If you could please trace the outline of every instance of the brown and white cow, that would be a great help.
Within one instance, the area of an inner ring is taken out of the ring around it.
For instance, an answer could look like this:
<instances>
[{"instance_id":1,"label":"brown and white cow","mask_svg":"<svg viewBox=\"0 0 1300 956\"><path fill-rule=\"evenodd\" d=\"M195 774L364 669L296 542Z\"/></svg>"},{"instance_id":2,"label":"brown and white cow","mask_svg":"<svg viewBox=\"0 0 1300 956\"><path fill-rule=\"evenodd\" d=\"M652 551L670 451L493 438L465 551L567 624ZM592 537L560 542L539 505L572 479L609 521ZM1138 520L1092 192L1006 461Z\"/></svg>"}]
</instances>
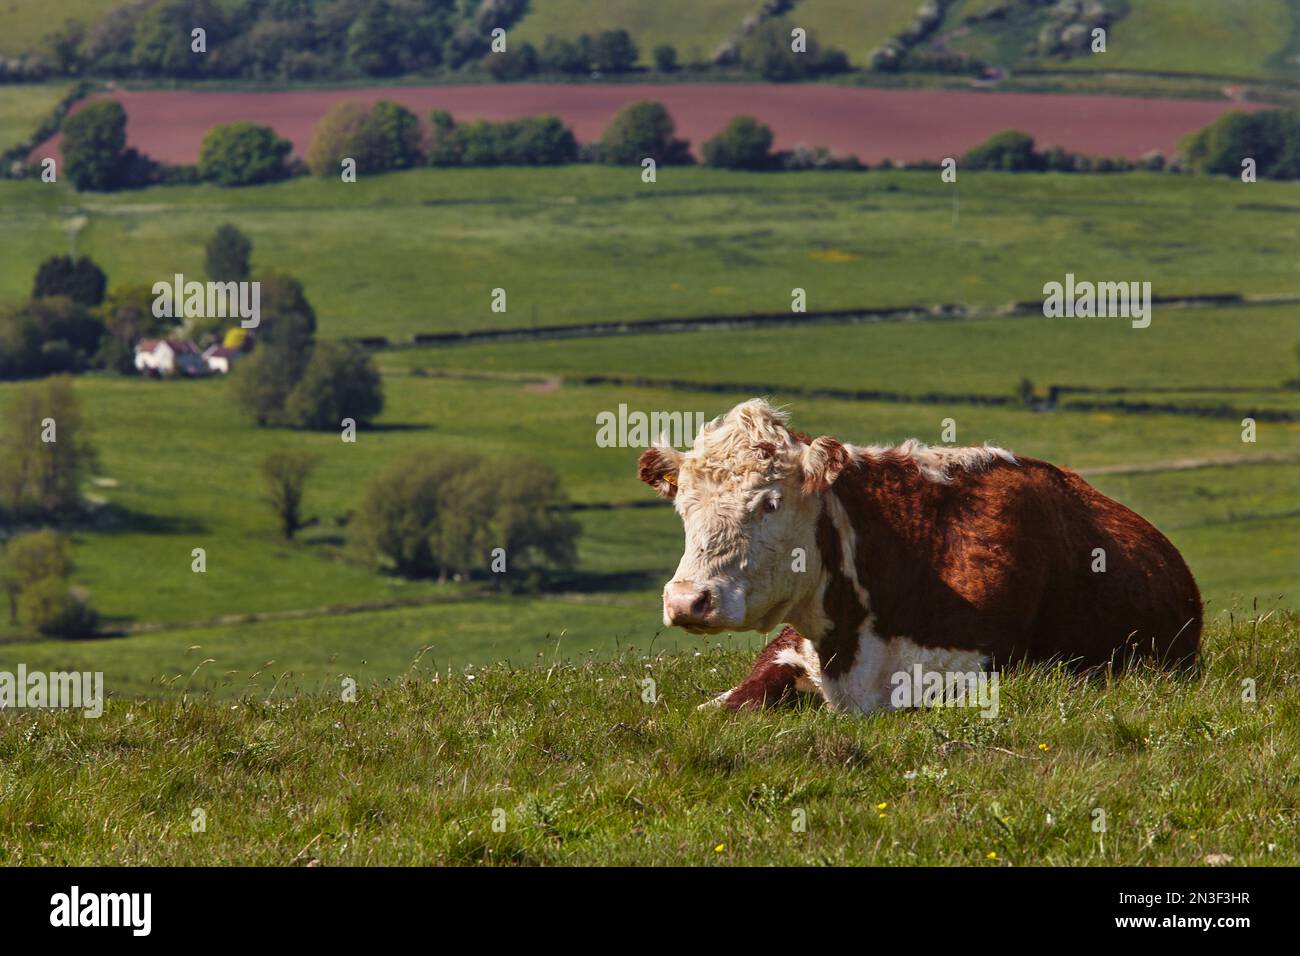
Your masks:
<instances>
[{"instance_id":1,"label":"brown and white cow","mask_svg":"<svg viewBox=\"0 0 1300 956\"><path fill-rule=\"evenodd\" d=\"M931 448L912 440L895 447L854 447L827 436L811 439L789 428L786 415L757 399L742 403L703 428L689 453L654 446L640 456L639 477L673 502L685 526L685 551L663 594L664 622L697 634L784 628L761 654L749 678L715 701L732 708L775 704L800 692L817 694L836 710L867 712L890 707L891 676L920 666L927 671L971 671L1019 661L1063 661L1082 669L1145 658L1184 668L1195 664L1202 623L1200 592L1174 545L1142 517L1103 495L1071 471L994 447Z\"/></svg>"}]
</instances>

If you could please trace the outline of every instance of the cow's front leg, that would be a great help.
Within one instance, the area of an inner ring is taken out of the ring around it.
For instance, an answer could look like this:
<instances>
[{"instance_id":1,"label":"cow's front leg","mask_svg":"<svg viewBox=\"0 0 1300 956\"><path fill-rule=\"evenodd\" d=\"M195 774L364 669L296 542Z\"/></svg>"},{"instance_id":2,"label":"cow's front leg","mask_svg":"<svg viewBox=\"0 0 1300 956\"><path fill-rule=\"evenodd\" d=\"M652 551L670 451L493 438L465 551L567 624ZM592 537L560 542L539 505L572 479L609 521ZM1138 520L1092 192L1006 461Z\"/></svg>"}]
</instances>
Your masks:
<instances>
[{"instance_id":1,"label":"cow's front leg","mask_svg":"<svg viewBox=\"0 0 1300 956\"><path fill-rule=\"evenodd\" d=\"M792 627L786 626L760 653L749 675L737 686L702 705L701 709L712 707L724 707L730 710L757 709L792 705L801 693L815 695L819 700L823 699L819 658L812 644Z\"/></svg>"}]
</instances>

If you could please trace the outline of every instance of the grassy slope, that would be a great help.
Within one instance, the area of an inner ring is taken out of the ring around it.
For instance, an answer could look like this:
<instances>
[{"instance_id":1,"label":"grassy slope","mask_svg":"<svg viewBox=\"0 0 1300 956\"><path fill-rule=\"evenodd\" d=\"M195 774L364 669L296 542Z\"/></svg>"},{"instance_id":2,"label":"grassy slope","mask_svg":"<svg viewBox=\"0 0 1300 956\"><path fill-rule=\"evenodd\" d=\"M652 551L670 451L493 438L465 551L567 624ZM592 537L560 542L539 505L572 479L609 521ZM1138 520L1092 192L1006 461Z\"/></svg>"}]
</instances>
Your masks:
<instances>
[{"instance_id":1,"label":"grassy slope","mask_svg":"<svg viewBox=\"0 0 1300 956\"><path fill-rule=\"evenodd\" d=\"M206 621L224 614L319 608L343 603L439 599L449 604L341 617L178 630L76 646L47 641L0 647L0 660L103 666L115 687L145 691L205 658L216 657L195 680L234 693L251 674L318 687L337 663L367 680L397 673L427 643L444 664L531 660L559 631L605 655L624 639L645 645L659 629L656 594L679 552L680 530L669 510L585 513L581 566L570 586L583 599L485 604L458 587L395 582L346 561L336 520L355 507L363 483L397 455L416 449L538 455L557 467L578 502L643 501L647 492L633 479L636 450L595 448L595 415L619 407L720 412L737 396L615 387L533 391L522 383L415 378L402 372L410 364L554 374L617 372L774 384L773 398L793 403L800 426L860 441L937 438L942 418L956 418L960 442L989 441L1076 467L1160 462L1172 457L1295 454L1300 428L1264 425L1257 446L1242 446L1236 422L1160 415L1036 414L1019 409L810 401L781 393L782 384L1008 393L1020 376L1078 384L1273 385L1292 372L1289 308L1158 312L1151 330L1131 330L1125 322L1025 319L792 329L384 353L389 403L381 429L348 446L333 436L254 431L235 414L222 381L162 383L91 376L78 381L110 482L92 489L111 503L117 520L77 532L78 577L113 623ZM812 307L878 301L1028 298L1063 273L1161 279L1155 287L1295 290L1291 186L1254 184L1248 205L1233 182L1184 178L963 176L960 226L931 175L759 177L690 170L673 190L644 194L616 169L399 174L331 192L328 184L301 181L249 192L159 189L114 197L82 197L95 212L83 241L118 282L199 268L202 238L224 217L252 231L259 258L303 275L327 333L384 331L403 307L432 323L467 275L519 289L550 296L562 321L734 307L741 290L760 289L750 303L781 309L794 283L809 288ZM1150 516L1184 548L1214 609L1238 598L1294 603L1296 519L1288 465L1098 478L1096 484ZM278 543L255 476L260 457L281 446L310 448L323 456L307 504L321 524L292 547ZM6 225L57 238L64 190L30 183L7 185ZM24 295L37 252L6 247L6 297ZM194 547L208 550L208 573L189 571Z\"/></svg>"},{"instance_id":2,"label":"grassy slope","mask_svg":"<svg viewBox=\"0 0 1300 956\"><path fill-rule=\"evenodd\" d=\"M621 28L628 30L640 53L641 63L653 64L653 50L659 44L668 43L676 47L681 63L706 62L718 44L732 35L739 27L743 19L757 10L757 0L709 0L707 4L694 0L657 0L653 4L641 0L532 0L531 10L511 32L512 39L531 42L540 49L548 35L571 38L581 34Z\"/></svg>"},{"instance_id":3,"label":"grassy slope","mask_svg":"<svg viewBox=\"0 0 1300 956\"><path fill-rule=\"evenodd\" d=\"M203 244L216 222L232 221L254 238L254 264L273 264L300 276L311 291L325 337L367 334L404 338L425 331L788 309L792 287L807 288L811 309L949 302L989 305L1040 298L1043 283L1066 275L1149 279L1158 294L1222 291L1295 292L1295 186L1138 174L1108 177L962 174L956 192L935 173L738 174L706 169L665 169L656 185L641 184L636 170L578 166L552 170L420 170L349 184L308 180L243 190L195 187L88 196L33 182L0 183L0 232L25 234L26 242L4 251L0 301L25 295L38 262L67 248L65 206L90 219L77 244L103 265L114 283L202 274ZM490 312L490 292L505 287L510 310ZM1224 254L1222 235L1235 236L1231 255Z\"/></svg>"},{"instance_id":4,"label":"grassy slope","mask_svg":"<svg viewBox=\"0 0 1300 956\"><path fill-rule=\"evenodd\" d=\"M160 383L86 376L77 382L112 486L93 488L117 509L116 519L76 532L77 582L90 588L94 603L115 623L206 621L225 614L313 609L358 602L438 600L435 606L322 618L171 630L109 641L0 643L0 664L103 669L115 689L145 693L210 658L194 684L236 694L255 672L263 690L282 678L292 686L317 687L341 668L365 681L396 674L427 644L438 662L458 667L508 658L518 664L550 651L563 631L563 649L608 653L628 641L645 648L660 632L658 591L679 556L681 528L670 509L584 512L579 568L568 588L581 594L537 600L473 596L465 587L388 579L348 560L334 519L355 508L361 487L392 458L415 449L540 456L558 469L576 501L642 502L650 495L634 478L636 449L597 449L595 415L626 402L632 409L669 409L716 414L736 397L609 387L534 393L517 383L460 381L388 375L386 425L349 446L329 436L252 430L233 412L223 381ZM1300 516L1294 513L1295 465L1260 465L1096 477L1095 484L1153 520L1183 550L1214 613L1237 602L1295 606L1295 569L1300 566ZM851 403L790 399L800 426L858 441L890 441L913 435L936 441L942 418L955 417L961 442L989 441L1075 467L1158 462L1173 457L1300 454L1300 427L1264 424L1256 446L1242 446L1236 422L1179 417L1065 413L1042 415L1016 409ZM306 501L306 513L322 522L291 546L279 543L255 473L258 460L275 447L307 447L322 457ZM191 572L191 548L207 549L208 572ZM140 455L140 435L154 436L151 455ZM0 387L0 409L15 389Z\"/></svg>"},{"instance_id":5,"label":"grassy slope","mask_svg":"<svg viewBox=\"0 0 1300 956\"><path fill-rule=\"evenodd\" d=\"M912 0L798 0L795 7L786 18L792 26L802 27L824 44L844 51L854 66L864 67L869 65L872 52L912 22L920 5Z\"/></svg>"},{"instance_id":6,"label":"grassy slope","mask_svg":"<svg viewBox=\"0 0 1300 956\"><path fill-rule=\"evenodd\" d=\"M34 133L41 123L51 112L68 89L67 84L35 84L31 85L0 85L0 151L10 148Z\"/></svg>"},{"instance_id":7,"label":"grassy slope","mask_svg":"<svg viewBox=\"0 0 1300 956\"><path fill-rule=\"evenodd\" d=\"M53 5L45 0L0 0L0 51L0 55L19 56L42 52L42 38L61 25L66 18L78 19L88 25L93 23L106 11L123 0L60 0Z\"/></svg>"},{"instance_id":8,"label":"grassy slope","mask_svg":"<svg viewBox=\"0 0 1300 956\"><path fill-rule=\"evenodd\" d=\"M1138 330L1122 319L997 318L943 323L929 321L856 324L823 323L794 327L622 336L556 341L485 343L447 348L411 348L382 353L384 367L457 369L578 376L596 371L609 375L648 376L703 382L750 382L805 387L891 390L904 393L969 391L1008 396L1023 376L1040 385L1067 384L1100 387L1276 387L1299 372L1295 356L1278 345L1295 336L1295 306L1177 309L1156 306L1149 329ZM942 377L934 374L937 366L955 369ZM1293 393L1279 393L1267 402L1281 402Z\"/></svg>"},{"instance_id":9,"label":"grassy slope","mask_svg":"<svg viewBox=\"0 0 1300 956\"><path fill-rule=\"evenodd\" d=\"M1020 15L1011 20L993 21L965 29L961 21L965 16L989 5L985 2L954 5L944 30L956 32L947 39L951 47L995 63L1067 70L1160 72L1276 79L1300 76L1300 64L1285 54L1300 29L1300 5L1293 0L1128 0L1129 13L1109 29L1105 54L1038 59L1025 49L1035 44L1041 15Z\"/></svg>"},{"instance_id":10,"label":"grassy slope","mask_svg":"<svg viewBox=\"0 0 1300 956\"><path fill-rule=\"evenodd\" d=\"M98 721L65 712L14 712L0 722L0 861L7 864L759 864L1202 864L1209 854L1228 854L1237 865L1300 863L1294 816L1300 793L1300 706L1297 622L1272 618L1255 631L1247 621L1217 628L1208 636L1205 675L1194 680L1144 673L1092 684L1049 672L1024 671L1003 677L996 719L958 708L847 718L808 708L766 716L697 712L694 705L745 674L750 660L740 652L667 657L628 655L611 662L481 671L471 678L426 670L346 704L335 697L249 698L241 702L112 700ZM1255 681L1257 703L1242 702L1244 678ZM646 677L654 679L657 704L642 701ZM195 808L206 814L205 832L190 830ZM1105 812L1105 833L1094 831L1098 809Z\"/></svg>"}]
</instances>

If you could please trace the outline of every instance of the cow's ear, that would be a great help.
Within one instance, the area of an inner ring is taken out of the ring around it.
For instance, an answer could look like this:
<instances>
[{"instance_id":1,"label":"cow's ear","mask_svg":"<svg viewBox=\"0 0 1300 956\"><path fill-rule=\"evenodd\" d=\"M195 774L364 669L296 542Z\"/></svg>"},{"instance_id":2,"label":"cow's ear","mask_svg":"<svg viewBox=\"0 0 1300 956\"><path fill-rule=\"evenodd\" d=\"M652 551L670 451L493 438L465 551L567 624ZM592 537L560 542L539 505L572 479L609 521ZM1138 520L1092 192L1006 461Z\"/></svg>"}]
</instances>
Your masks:
<instances>
[{"instance_id":1,"label":"cow's ear","mask_svg":"<svg viewBox=\"0 0 1300 956\"><path fill-rule=\"evenodd\" d=\"M652 446L640 455L638 475L641 480L657 490L660 496L671 499L676 495L678 469L683 454L668 446Z\"/></svg>"},{"instance_id":2,"label":"cow's ear","mask_svg":"<svg viewBox=\"0 0 1300 956\"><path fill-rule=\"evenodd\" d=\"M850 457L848 451L837 439L827 436L821 436L811 441L804 450L803 461L804 482L803 489L805 493L816 493L827 490L849 463Z\"/></svg>"}]
</instances>

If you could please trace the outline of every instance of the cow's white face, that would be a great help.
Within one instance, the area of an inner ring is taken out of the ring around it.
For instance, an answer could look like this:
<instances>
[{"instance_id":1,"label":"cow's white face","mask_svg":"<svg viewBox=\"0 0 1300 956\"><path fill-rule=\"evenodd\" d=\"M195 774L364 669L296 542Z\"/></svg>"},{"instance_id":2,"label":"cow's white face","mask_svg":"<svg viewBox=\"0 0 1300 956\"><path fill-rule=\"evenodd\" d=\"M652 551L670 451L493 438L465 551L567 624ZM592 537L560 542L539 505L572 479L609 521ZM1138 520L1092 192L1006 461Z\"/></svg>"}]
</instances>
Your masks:
<instances>
[{"instance_id":1,"label":"cow's white face","mask_svg":"<svg viewBox=\"0 0 1300 956\"><path fill-rule=\"evenodd\" d=\"M808 594L820 567L815 535L823 492L841 468L848 454L836 440L823 437L809 443L794 436L786 426L786 418L759 399L741 404L705 427L688 454L661 447L651 448L641 456L640 477L674 502L685 528L685 549L677 569L664 591L664 622L698 634L733 630L767 631L784 621L792 606Z\"/></svg>"}]
</instances>

